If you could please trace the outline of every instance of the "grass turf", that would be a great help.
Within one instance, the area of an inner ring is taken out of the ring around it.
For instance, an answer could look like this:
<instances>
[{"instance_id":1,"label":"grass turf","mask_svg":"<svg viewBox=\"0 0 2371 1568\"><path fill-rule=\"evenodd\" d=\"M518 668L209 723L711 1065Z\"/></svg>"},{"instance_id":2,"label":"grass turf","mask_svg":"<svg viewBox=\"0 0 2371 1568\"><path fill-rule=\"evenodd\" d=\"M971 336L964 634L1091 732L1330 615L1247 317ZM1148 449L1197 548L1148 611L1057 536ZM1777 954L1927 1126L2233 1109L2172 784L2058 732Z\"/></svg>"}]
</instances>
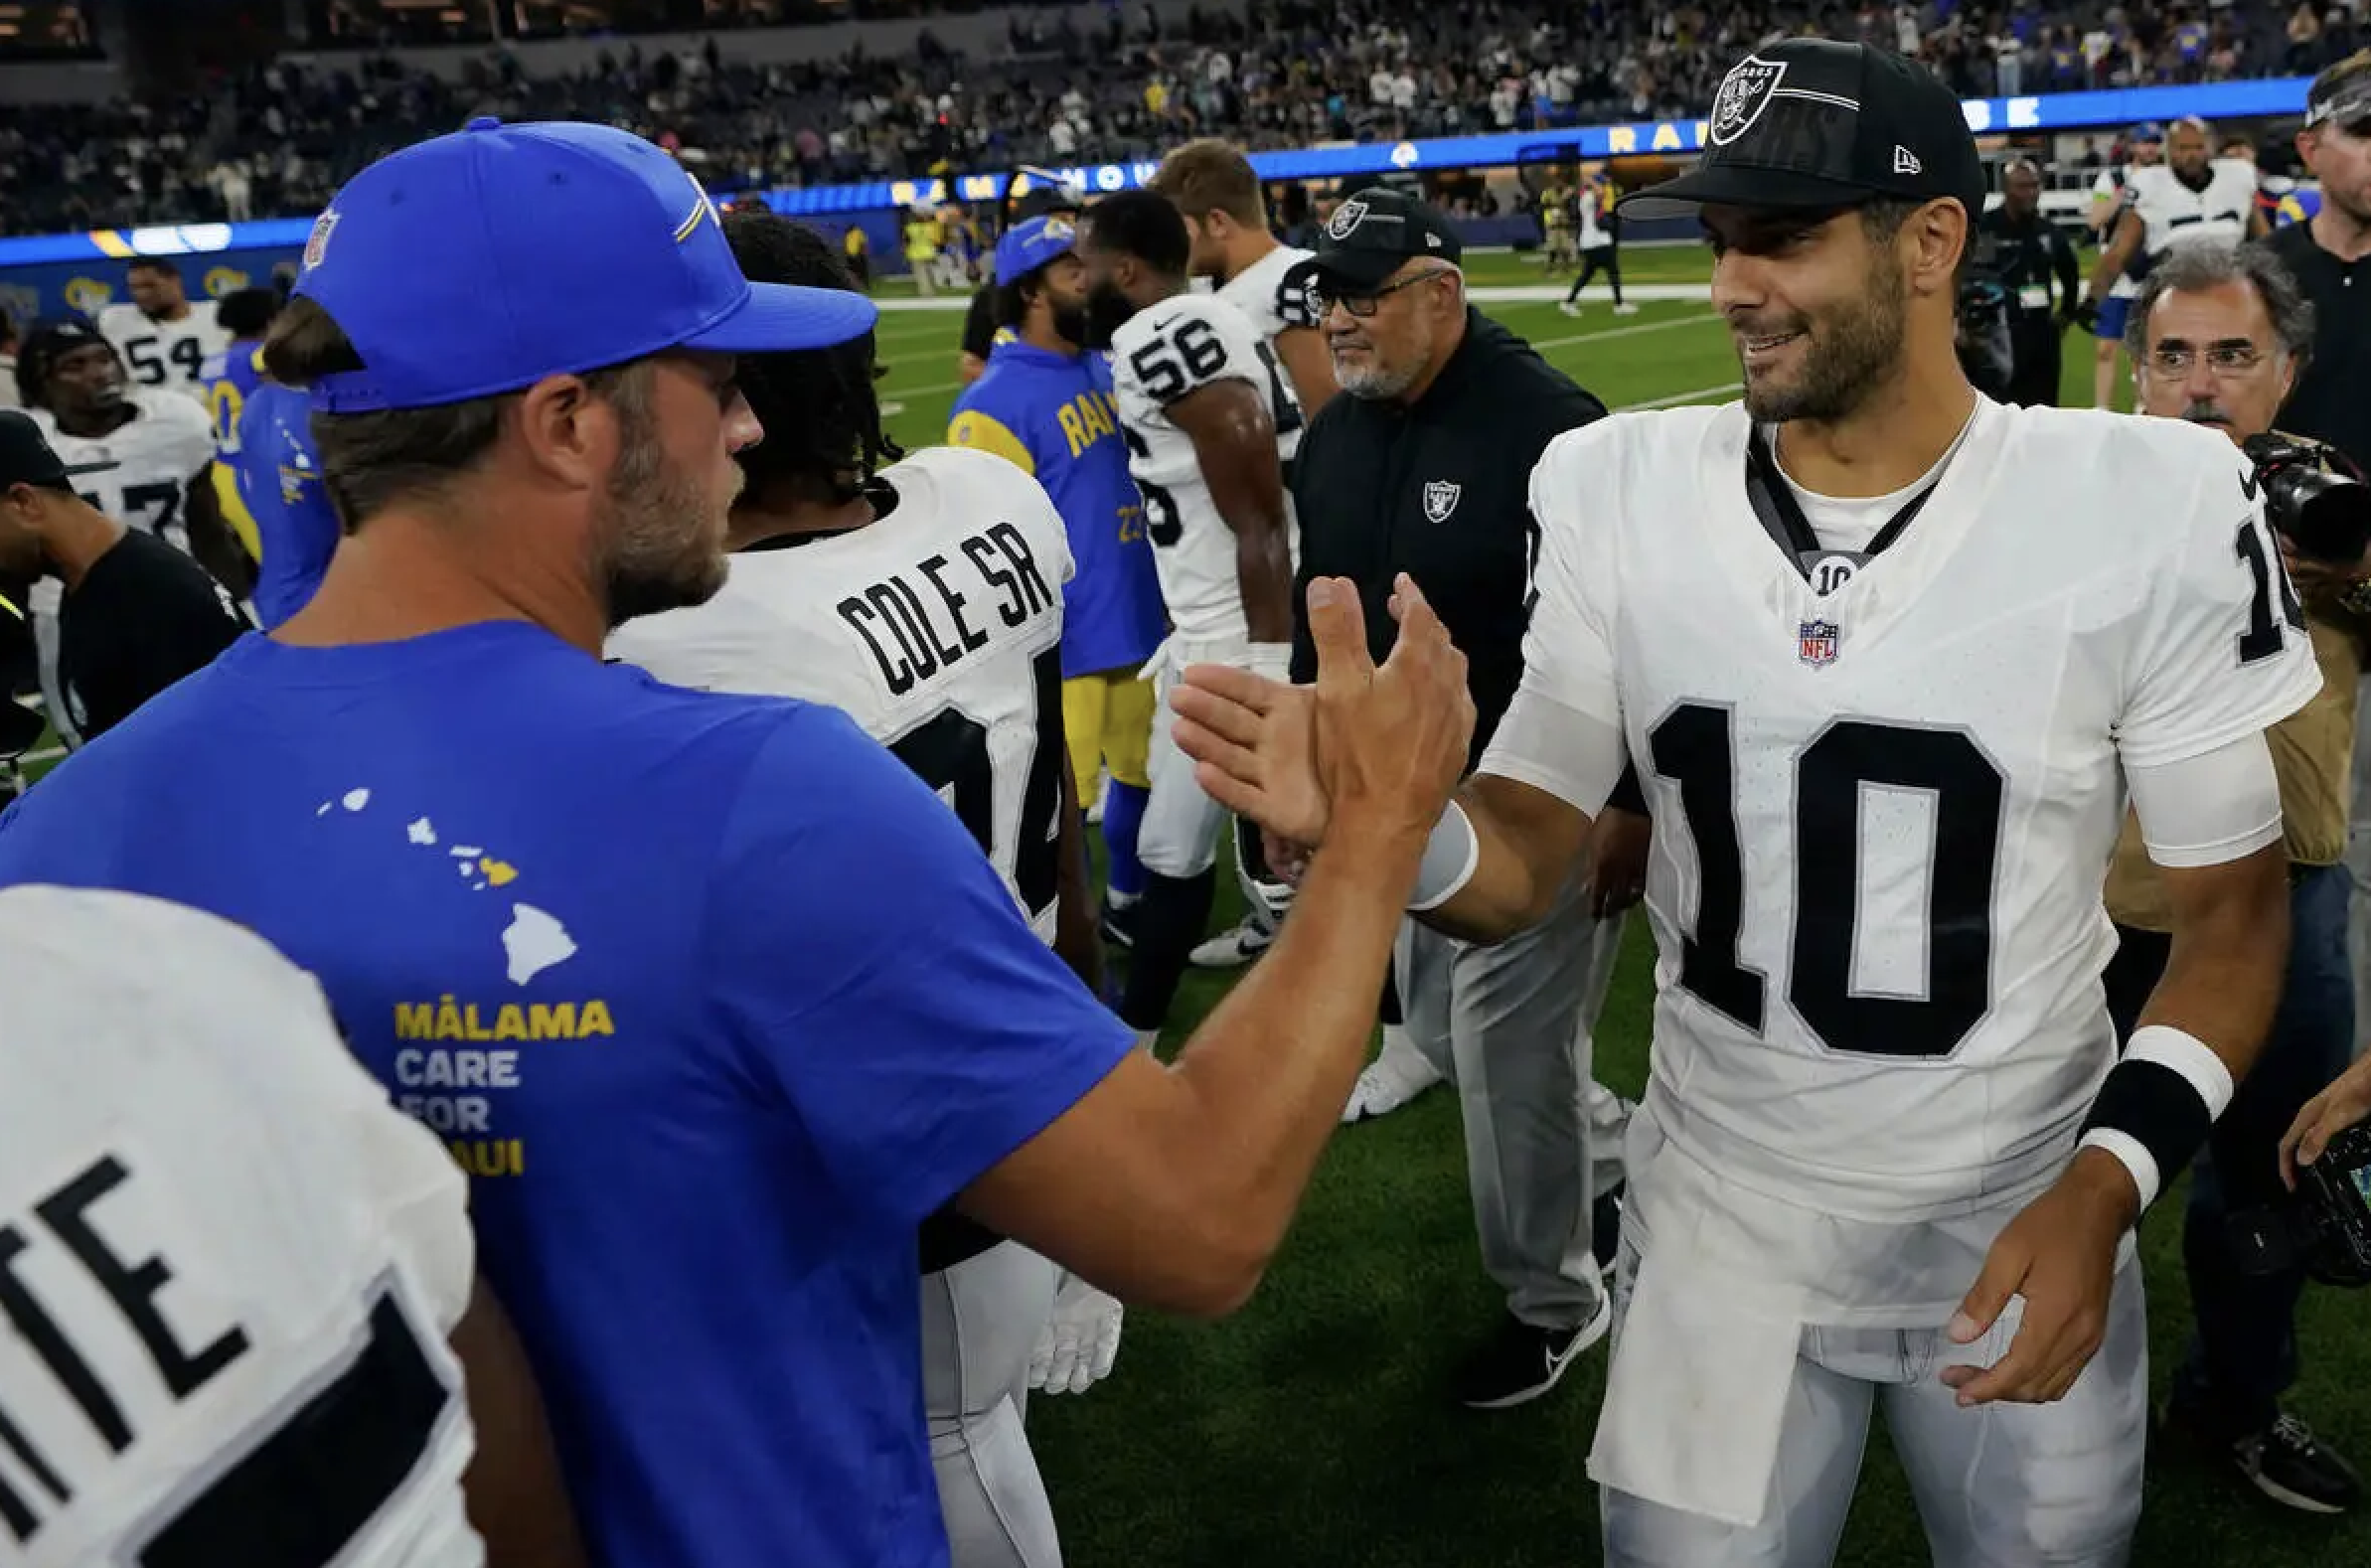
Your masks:
<instances>
[{"instance_id":1,"label":"grass turf","mask_svg":"<svg viewBox=\"0 0 2371 1568\"><path fill-rule=\"evenodd\" d=\"M1028 1418L1073 1568L1571 1568L1600 1561L1596 1496L1583 1469L1603 1385L1605 1349L1591 1350L1551 1397L1511 1412L1468 1413L1447 1401L1447 1373L1499 1308L1476 1258L1455 1104L1439 1090L1392 1118L1343 1131L1327 1155L1295 1230L1254 1302L1228 1323L1201 1327L1132 1313L1114 1376L1085 1397L1033 1400ZM1721 400L1737 375L1725 336L1700 303L1657 302L1617 319L1597 284L1577 321L1540 302L1487 306L1610 405ZM2184 1567L2320 1568L2371 1562L2371 1521L2322 1521L2287 1514L2177 1448L2153 1450L2135 1563ZM2318 1289L2307 1296L2299 1331L2307 1369L2291 1402L2344 1453L2371 1460L2371 1345L2354 1299ZM916 446L939 438L954 393L956 315L891 310L881 325L893 434ZM1839 1562L1862 1568L1901 1568L1925 1561L1922 1535L1879 1424ZM1643 922L1634 922L1597 1038L1600 1078L1633 1097L1643 1088L1654 974ZM2176 1194L2161 1202L2143 1230L2158 1395L2188 1330ZM1677 282L1705 277L1702 253L1673 248L1627 255L1625 281ZM1173 1047L1223 995L1229 976L1189 976L1167 1040ZM1471 268L1480 284L1539 282L1536 261L1479 255ZM2089 404L2091 346L2069 335L2066 402ZM1236 911L1230 881L1214 929Z\"/></svg>"}]
</instances>

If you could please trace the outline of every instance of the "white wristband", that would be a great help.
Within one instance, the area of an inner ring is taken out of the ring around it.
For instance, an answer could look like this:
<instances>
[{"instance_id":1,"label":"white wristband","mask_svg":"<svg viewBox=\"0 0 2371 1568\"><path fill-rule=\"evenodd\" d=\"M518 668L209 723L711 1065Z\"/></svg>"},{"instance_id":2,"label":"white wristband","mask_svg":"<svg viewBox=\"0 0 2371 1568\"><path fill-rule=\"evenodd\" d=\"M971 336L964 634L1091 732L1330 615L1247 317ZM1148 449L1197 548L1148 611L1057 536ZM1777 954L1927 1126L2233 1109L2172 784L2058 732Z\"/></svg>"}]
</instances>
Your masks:
<instances>
[{"instance_id":1,"label":"white wristband","mask_svg":"<svg viewBox=\"0 0 2371 1568\"><path fill-rule=\"evenodd\" d=\"M1263 643L1251 643L1248 647L1244 668L1257 675L1274 682L1290 684L1291 644Z\"/></svg>"},{"instance_id":2,"label":"white wristband","mask_svg":"<svg viewBox=\"0 0 2371 1568\"><path fill-rule=\"evenodd\" d=\"M1427 839L1414 888L1406 907L1413 912L1426 912L1448 901L1471 879L1479 862L1479 839L1462 805L1452 800Z\"/></svg>"}]
</instances>

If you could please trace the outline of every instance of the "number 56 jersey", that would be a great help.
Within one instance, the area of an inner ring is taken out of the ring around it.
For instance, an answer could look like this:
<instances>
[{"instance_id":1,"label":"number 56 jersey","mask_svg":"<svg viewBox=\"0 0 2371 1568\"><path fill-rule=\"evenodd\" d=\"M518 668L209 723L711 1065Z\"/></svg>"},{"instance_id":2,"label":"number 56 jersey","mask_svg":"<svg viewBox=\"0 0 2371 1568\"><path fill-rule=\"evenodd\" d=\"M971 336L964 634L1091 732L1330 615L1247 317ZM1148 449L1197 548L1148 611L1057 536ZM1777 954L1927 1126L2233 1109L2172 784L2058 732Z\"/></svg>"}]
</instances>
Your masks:
<instances>
[{"instance_id":1,"label":"number 56 jersey","mask_svg":"<svg viewBox=\"0 0 2371 1568\"><path fill-rule=\"evenodd\" d=\"M1297 450L1303 421L1299 404L1271 350L1239 310L1214 298L1184 293L1139 312L1116 330L1111 345L1114 394L1132 475L1141 494L1163 597L1179 644L1244 643L1249 635L1239 584L1235 536L1214 501L1192 439L1170 415L1169 407L1217 381L1238 380L1254 389L1277 431L1279 472Z\"/></svg>"},{"instance_id":2,"label":"number 56 jersey","mask_svg":"<svg viewBox=\"0 0 2371 1568\"><path fill-rule=\"evenodd\" d=\"M2301 706L2320 680L2244 460L2219 434L2176 421L1979 403L1961 447L1898 540L1823 596L1759 522L1745 487L1750 422L1741 405L1614 417L1557 438L1534 471L1531 506L1544 531L1521 691L1484 765L1597 811L1595 775L1530 737L1619 721L1657 828L1646 895L1660 954L1650 1106L1677 1148L1736 1182L1829 1216L1912 1223L2012 1199L2056 1177L2115 1051L2098 977L2115 943L2101 888L2124 806L2122 765L2171 764L2247 737Z\"/></svg>"},{"instance_id":3,"label":"number 56 jersey","mask_svg":"<svg viewBox=\"0 0 2371 1568\"><path fill-rule=\"evenodd\" d=\"M896 502L868 527L787 548L736 552L724 587L707 605L632 621L611 636L607 654L681 687L736 694L801 698L838 706L941 794L986 853L1042 938L1054 934L1063 754L1059 728L1062 592L1073 564L1063 524L1037 482L1001 458L962 448L937 446L904 459L878 476Z\"/></svg>"}]
</instances>

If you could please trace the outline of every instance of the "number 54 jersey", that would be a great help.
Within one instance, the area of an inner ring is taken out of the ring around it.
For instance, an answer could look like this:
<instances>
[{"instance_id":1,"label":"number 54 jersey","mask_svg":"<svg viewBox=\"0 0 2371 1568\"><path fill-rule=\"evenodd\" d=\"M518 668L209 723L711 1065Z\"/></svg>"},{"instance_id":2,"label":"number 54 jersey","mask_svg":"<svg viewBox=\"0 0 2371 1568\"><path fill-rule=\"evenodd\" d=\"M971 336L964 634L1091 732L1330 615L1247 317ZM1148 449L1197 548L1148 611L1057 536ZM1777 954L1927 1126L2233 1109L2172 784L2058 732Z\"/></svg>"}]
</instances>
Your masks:
<instances>
[{"instance_id":1,"label":"number 54 jersey","mask_svg":"<svg viewBox=\"0 0 2371 1568\"><path fill-rule=\"evenodd\" d=\"M1043 939L1054 934L1063 752L1059 729L1062 591L1073 569L1062 520L1037 482L1001 458L958 447L919 451L878 476L896 502L867 527L782 549L737 551L724 587L707 605L632 621L611 635L607 654L681 687L737 694L799 698L839 706L941 794L991 860Z\"/></svg>"},{"instance_id":2,"label":"number 54 jersey","mask_svg":"<svg viewBox=\"0 0 2371 1568\"><path fill-rule=\"evenodd\" d=\"M1979 403L1960 449L1899 539L1822 596L1757 519L1745 486L1750 421L1740 404L1614 417L1557 438L1534 470L1531 507L1544 530L1520 695L1483 766L1598 810L1595 760L1584 770L1529 737L1619 722L1656 821L1647 899L1660 953L1650 1108L1675 1148L1727 1179L1800 1208L1894 1228L2017 1199L2057 1176L2115 1052L2098 977L2115 943L2101 888L2124 806L2122 766L2179 762L2258 732L2305 703L2320 680L2245 462L2219 434L2176 421Z\"/></svg>"}]
</instances>

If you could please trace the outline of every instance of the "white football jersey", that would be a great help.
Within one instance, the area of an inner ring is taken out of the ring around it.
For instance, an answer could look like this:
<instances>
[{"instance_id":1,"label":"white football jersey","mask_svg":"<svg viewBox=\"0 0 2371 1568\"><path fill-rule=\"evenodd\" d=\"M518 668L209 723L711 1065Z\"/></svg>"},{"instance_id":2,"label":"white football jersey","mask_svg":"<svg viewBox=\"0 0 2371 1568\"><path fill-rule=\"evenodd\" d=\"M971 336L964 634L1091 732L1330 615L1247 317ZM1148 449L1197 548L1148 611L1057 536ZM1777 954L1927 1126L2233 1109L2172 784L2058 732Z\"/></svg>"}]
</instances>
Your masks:
<instances>
[{"instance_id":1,"label":"white football jersey","mask_svg":"<svg viewBox=\"0 0 2371 1568\"><path fill-rule=\"evenodd\" d=\"M2177 244L2208 238L2235 243L2245 240L2257 194L2257 168L2247 160L2227 158L2211 160L2206 186L2195 191L2183 183L2167 165L2132 169L2127 176L2133 209L2146 226L2142 251L2153 260Z\"/></svg>"},{"instance_id":2,"label":"white football jersey","mask_svg":"<svg viewBox=\"0 0 2371 1568\"><path fill-rule=\"evenodd\" d=\"M204 405L175 392L134 387L128 393L137 415L110 433L96 438L66 434L48 409L30 411L67 469L77 493L101 513L126 525L159 536L186 551L190 548L183 513L189 484L204 474L215 457L214 431Z\"/></svg>"},{"instance_id":3,"label":"white football jersey","mask_svg":"<svg viewBox=\"0 0 2371 1568\"><path fill-rule=\"evenodd\" d=\"M1114 333L1111 348L1115 402L1133 476L1141 495L1165 604L1179 643L1244 643L1249 635L1239 584L1235 536L1218 510L1189 436L1169 417L1167 405L1213 382L1232 379L1251 385L1279 430L1279 468L1299 444L1299 402L1268 348L1243 316L1221 300L1187 294L1139 311Z\"/></svg>"},{"instance_id":4,"label":"white football jersey","mask_svg":"<svg viewBox=\"0 0 2371 1568\"><path fill-rule=\"evenodd\" d=\"M1074 569L1064 524L1035 480L1000 458L963 448L933 446L899 462L880 475L899 497L895 507L869 527L790 548L735 552L725 586L705 606L634 620L611 634L607 653L671 683L698 690L800 698L841 707L945 798L991 859L1041 937L1054 932L1063 750L1048 733L1059 710L1062 592Z\"/></svg>"},{"instance_id":5,"label":"white football jersey","mask_svg":"<svg viewBox=\"0 0 2371 1568\"><path fill-rule=\"evenodd\" d=\"M99 331L124 359L130 378L138 387L168 390L197 400L204 398L206 361L227 351L232 334L218 322L216 303L212 299L191 300L189 314L178 321L163 322L150 319L136 304L120 303L104 307L96 322Z\"/></svg>"},{"instance_id":6,"label":"white football jersey","mask_svg":"<svg viewBox=\"0 0 2371 1568\"><path fill-rule=\"evenodd\" d=\"M0 995L7 999L7 1092L0 1095L0 1316L13 1324L0 1346L0 1553L32 1568L291 1562L290 1517L318 1527L310 1560L346 1568L474 1568L485 1555L466 1518L460 1482L474 1446L460 1368L446 1341L468 1304L475 1262L462 1175L431 1134L398 1113L346 1049L316 983L250 932L208 914L128 894L30 886L0 892Z\"/></svg>"},{"instance_id":7,"label":"white football jersey","mask_svg":"<svg viewBox=\"0 0 2371 1568\"><path fill-rule=\"evenodd\" d=\"M1293 268L1314 254L1310 251L1280 244L1216 289L1216 297L1237 309L1252 326L1268 353L1267 362L1273 373L1280 368L1273 352L1276 339L1285 329L1318 328L1323 316L1309 294L1306 282L1286 282ZM1289 477L1305 423L1305 414L1286 375L1277 378L1291 398L1289 407L1279 408L1279 446Z\"/></svg>"},{"instance_id":8,"label":"white football jersey","mask_svg":"<svg viewBox=\"0 0 2371 1568\"><path fill-rule=\"evenodd\" d=\"M1574 733L1561 712L1619 720L1656 820L1646 900L1660 951L1650 1111L1694 1163L1805 1214L1844 1218L1877 1236L2037 1190L2062 1170L2116 1048L2098 978L2115 944L2101 887L2124 808L2122 767L2185 760L2260 731L2309 700L2320 679L2244 459L2219 433L2183 422L1980 403L1961 448L1898 541L1821 596L1756 518L1744 484L1749 421L1740 404L1616 416L1556 438L1534 472L1531 496L1543 534L1521 691L1482 766L1598 811L1585 767L1536 736ZM1808 1291L1835 1290L1838 1273L1865 1268L1877 1294L1947 1304L1968 1287L1982 1242L1937 1281L1893 1252L1762 1259Z\"/></svg>"}]
</instances>

